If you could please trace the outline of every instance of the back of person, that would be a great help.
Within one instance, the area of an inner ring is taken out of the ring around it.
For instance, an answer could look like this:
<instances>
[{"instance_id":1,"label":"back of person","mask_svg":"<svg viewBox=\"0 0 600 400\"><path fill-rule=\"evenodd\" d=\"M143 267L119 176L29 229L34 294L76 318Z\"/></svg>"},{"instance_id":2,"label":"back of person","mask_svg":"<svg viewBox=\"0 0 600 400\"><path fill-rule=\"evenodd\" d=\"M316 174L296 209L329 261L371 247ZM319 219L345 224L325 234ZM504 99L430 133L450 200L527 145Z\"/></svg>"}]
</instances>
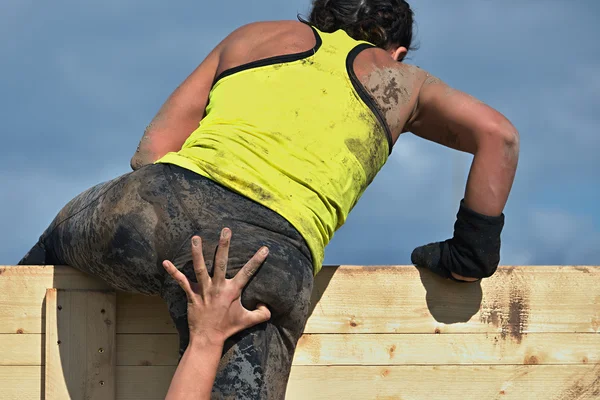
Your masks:
<instances>
[{"instance_id":1,"label":"back of person","mask_svg":"<svg viewBox=\"0 0 600 400\"><path fill-rule=\"evenodd\" d=\"M283 399L296 345L307 322L314 278L321 266L324 248L385 162L400 134L409 131L428 140L475 155L451 239L415 248L410 260L446 278L469 282L491 276L498 266L505 206L515 174L518 158L518 133L502 114L420 70L401 62L412 43L412 12L405 0L314 0L309 24L293 21L263 22L243 26L224 39L169 97L146 130L131 162L132 172L96 186L75 197L59 213L18 265L67 264L103 280L116 289L162 296L180 336L180 356L188 346L187 299L178 284L166 278L161 262L168 258L186 277L194 276L193 259L189 243L192 236L201 236L208 261L223 242L216 233L226 226L237 232L229 251L230 272L236 272L262 246L269 247L269 255L242 294L242 304L249 309L261 303L270 307L272 319L238 335L227 345L216 375L213 391L214 398ZM208 262L208 272L226 267Z\"/></svg>"},{"instance_id":2,"label":"back of person","mask_svg":"<svg viewBox=\"0 0 600 400\"><path fill-rule=\"evenodd\" d=\"M241 28L222 42L215 81L211 89L205 117L179 150L162 157L158 162L175 164L207 177L275 211L291 222L306 240L312 253L315 275L320 270L325 247L386 161L414 105L412 90L420 76L414 73L415 68L398 63L385 51L367 42L354 39L343 30L326 33L304 22L291 21L258 22Z\"/></svg>"}]
</instances>

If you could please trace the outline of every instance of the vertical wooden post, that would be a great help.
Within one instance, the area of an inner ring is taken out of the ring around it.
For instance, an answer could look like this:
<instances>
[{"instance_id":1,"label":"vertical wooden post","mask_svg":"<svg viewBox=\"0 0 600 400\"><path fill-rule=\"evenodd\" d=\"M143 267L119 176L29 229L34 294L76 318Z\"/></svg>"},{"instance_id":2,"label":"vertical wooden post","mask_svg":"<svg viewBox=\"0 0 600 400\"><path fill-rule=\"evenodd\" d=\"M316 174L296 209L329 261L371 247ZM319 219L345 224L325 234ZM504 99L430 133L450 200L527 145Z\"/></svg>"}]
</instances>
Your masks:
<instances>
[{"instance_id":1,"label":"vertical wooden post","mask_svg":"<svg viewBox=\"0 0 600 400\"><path fill-rule=\"evenodd\" d=\"M116 355L116 296L114 292L100 291L47 289L46 300L45 395L47 400L83 399L88 400L114 400L116 387L115 375Z\"/></svg>"}]
</instances>

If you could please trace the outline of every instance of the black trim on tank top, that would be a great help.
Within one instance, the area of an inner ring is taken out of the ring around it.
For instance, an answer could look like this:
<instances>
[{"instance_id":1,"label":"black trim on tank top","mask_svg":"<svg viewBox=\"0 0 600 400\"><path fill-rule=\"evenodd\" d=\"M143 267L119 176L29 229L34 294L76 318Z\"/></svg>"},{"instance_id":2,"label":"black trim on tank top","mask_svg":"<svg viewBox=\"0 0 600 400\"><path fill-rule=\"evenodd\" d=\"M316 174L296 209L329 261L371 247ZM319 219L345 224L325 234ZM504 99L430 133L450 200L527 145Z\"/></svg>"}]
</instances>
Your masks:
<instances>
[{"instance_id":1,"label":"black trim on tank top","mask_svg":"<svg viewBox=\"0 0 600 400\"><path fill-rule=\"evenodd\" d=\"M270 57L243 64L226 70L219 74L214 81L213 85L223 78L245 70L277 64L298 61L313 55L318 51L322 44L322 40L319 34L313 27L309 25L314 34L316 42L315 46L307 51Z\"/></svg>"},{"instance_id":2,"label":"black trim on tank top","mask_svg":"<svg viewBox=\"0 0 600 400\"><path fill-rule=\"evenodd\" d=\"M361 43L352 49L347 56L346 67L351 81L355 89L363 101L373 112L381 125L384 129L389 149L388 155L392 153L393 143L391 131L384 117L371 96L369 95L364 87L355 74L353 67L354 61L360 52L366 49L377 47L366 43Z\"/></svg>"}]
</instances>

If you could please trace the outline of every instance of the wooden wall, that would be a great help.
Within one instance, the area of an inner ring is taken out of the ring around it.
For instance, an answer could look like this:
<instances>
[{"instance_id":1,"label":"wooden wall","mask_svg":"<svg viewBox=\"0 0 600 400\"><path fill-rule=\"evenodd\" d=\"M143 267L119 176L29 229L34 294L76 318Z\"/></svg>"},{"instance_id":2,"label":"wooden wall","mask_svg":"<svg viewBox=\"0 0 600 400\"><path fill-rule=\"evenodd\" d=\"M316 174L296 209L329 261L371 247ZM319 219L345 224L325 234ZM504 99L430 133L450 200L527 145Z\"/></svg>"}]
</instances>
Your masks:
<instances>
[{"instance_id":1,"label":"wooden wall","mask_svg":"<svg viewBox=\"0 0 600 400\"><path fill-rule=\"evenodd\" d=\"M297 350L288 389L287 400L320 399L444 399L540 399L547 400L600 399L600 267L555 266L501 267L495 275L481 283L465 285L443 280L426 271L410 266L363 267L359 266L324 267L317 278L313 298L314 308ZM56 399L143 400L163 399L175 367L177 356L177 336L165 306L159 298L111 292L101 283L67 267L10 267L0 267L0 400Z\"/></svg>"}]
</instances>

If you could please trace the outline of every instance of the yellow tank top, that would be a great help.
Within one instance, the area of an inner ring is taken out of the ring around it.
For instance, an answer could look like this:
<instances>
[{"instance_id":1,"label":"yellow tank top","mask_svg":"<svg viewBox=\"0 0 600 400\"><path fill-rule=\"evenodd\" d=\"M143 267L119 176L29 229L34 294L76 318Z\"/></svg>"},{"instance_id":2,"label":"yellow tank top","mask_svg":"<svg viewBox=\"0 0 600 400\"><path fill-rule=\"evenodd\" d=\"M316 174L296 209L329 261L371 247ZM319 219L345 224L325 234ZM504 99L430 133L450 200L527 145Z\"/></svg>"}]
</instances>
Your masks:
<instances>
[{"instance_id":1,"label":"yellow tank top","mask_svg":"<svg viewBox=\"0 0 600 400\"><path fill-rule=\"evenodd\" d=\"M250 63L225 71L217 77L210 93L205 117L178 152L169 153L157 162L174 164L193 171L261 204L286 218L303 236L312 254L315 275L320 271L324 257L324 250L336 230L341 227L360 197L387 160L392 147L391 135L383 117L353 72L352 65L359 52L374 45L352 39L342 29L332 33L324 33L311 26L316 38L315 48L305 52L274 57Z\"/></svg>"}]
</instances>

